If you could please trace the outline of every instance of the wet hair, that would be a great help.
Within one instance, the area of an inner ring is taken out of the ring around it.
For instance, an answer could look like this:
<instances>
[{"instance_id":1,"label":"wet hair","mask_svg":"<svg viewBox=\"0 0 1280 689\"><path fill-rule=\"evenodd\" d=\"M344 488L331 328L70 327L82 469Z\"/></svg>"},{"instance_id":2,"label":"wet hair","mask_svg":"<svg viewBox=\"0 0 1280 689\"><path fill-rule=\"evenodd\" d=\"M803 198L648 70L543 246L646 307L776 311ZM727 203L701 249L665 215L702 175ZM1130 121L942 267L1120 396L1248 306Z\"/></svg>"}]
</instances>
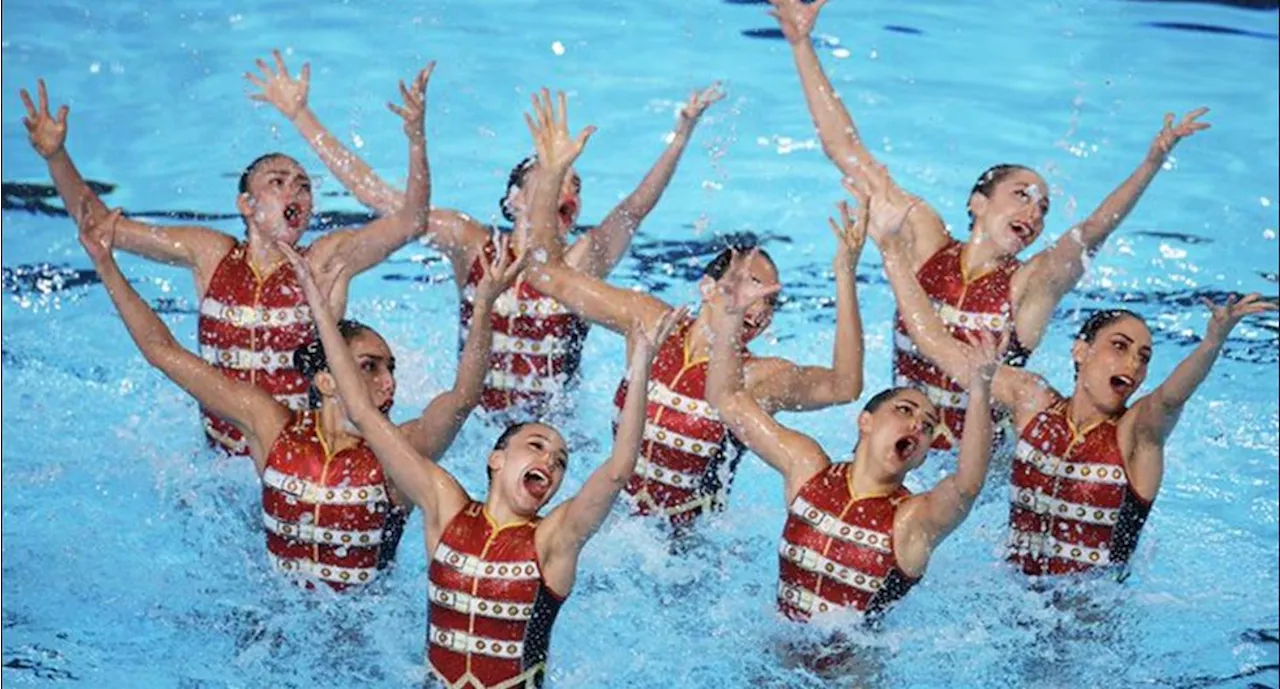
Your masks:
<instances>
[{"instance_id":1,"label":"wet hair","mask_svg":"<svg viewBox=\"0 0 1280 689\"><path fill-rule=\"evenodd\" d=\"M249 189L249 180L258 167L271 160L282 158L290 161L294 161L291 157L280 152L272 152L260 156L252 161L243 171L239 179L238 186L239 194L247 193Z\"/></svg>"},{"instance_id":2,"label":"wet hair","mask_svg":"<svg viewBox=\"0 0 1280 689\"><path fill-rule=\"evenodd\" d=\"M869 414L873 414L886 403L903 392L914 389L906 386L890 387L882 391L873 396L864 406L862 411Z\"/></svg>"},{"instance_id":3,"label":"wet hair","mask_svg":"<svg viewBox=\"0 0 1280 689\"><path fill-rule=\"evenodd\" d=\"M318 336L313 338L293 352L293 367L311 383L317 373L328 370L328 359ZM349 343L352 339L366 332L376 332L366 324L353 320L344 319L339 321L338 326L339 331L345 341ZM322 405L322 396L312 383L308 391L309 408L316 409Z\"/></svg>"},{"instance_id":4,"label":"wet hair","mask_svg":"<svg viewBox=\"0 0 1280 689\"><path fill-rule=\"evenodd\" d=\"M1035 172L1031 168L1017 164L1003 163L990 167L980 175L971 190L970 195L977 194L990 198L996 186L1002 181L1014 173L1021 171ZM972 210L968 210L968 214L971 221L975 219Z\"/></svg>"},{"instance_id":5,"label":"wet hair","mask_svg":"<svg viewBox=\"0 0 1280 689\"><path fill-rule=\"evenodd\" d=\"M504 194L499 200L499 207L504 218L508 221L514 223L516 219L510 203L512 195L523 187L529 172L533 169L537 162L536 156L529 156L522 160L510 171Z\"/></svg>"},{"instance_id":6,"label":"wet hair","mask_svg":"<svg viewBox=\"0 0 1280 689\"><path fill-rule=\"evenodd\" d=\"M1106 309L1096 311L1089 316L1079 330L1075 338L1078 342L1093 343L1102 329L1125 318L1132 318L1146 325L1145 319L1135 312L1125 309ZM1074 370L1078 378L1080 364L1073 361Z\"/></svg>"}]
</instances>

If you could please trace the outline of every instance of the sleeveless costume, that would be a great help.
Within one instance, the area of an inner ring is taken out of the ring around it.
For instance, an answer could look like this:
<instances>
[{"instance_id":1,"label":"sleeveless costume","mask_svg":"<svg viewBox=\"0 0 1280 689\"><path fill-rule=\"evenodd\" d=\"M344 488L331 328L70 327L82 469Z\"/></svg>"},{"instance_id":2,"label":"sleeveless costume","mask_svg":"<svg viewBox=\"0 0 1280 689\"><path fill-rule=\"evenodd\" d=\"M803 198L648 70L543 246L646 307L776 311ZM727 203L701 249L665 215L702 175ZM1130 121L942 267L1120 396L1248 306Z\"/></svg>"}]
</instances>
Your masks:
<instances>
[{"instance_id":1,"label":"sleeveless costume","mask_svg":"<svg viewBox=\"0 0 1280 689\"><path fill-rule=\"evenodd\" d=\"M1118 441L1117 428L1113 418L1083 429L1076 429L1066 415L1067 400L1063 399L1036 415L1021 432L1015 452L1011 478L1010 528L1007 558L1029 575L1054 575L1085 571L1106 565L1126 563L1133 552L1152 504L1137 495L1130 485Z\"/></svg>"},{"instance_id":2,"label":"sleeveless costume","mask_svg":"<svg viewBox=\"0 0 1280 689\"><path fill-rule=\"evenodd\" d=\"M543 681L552 626L565 598L552 591L543 579L535 545L536 520L497 528L486 512L482 503L471 501L446 527L429 565L427 655L431 673L449 689L497 689L541 687Z\"/></svg>"},{"instance_id":3,"label":"sleeveless costume","mask_svg":"<svg viewBox=\"0 0 1280 689\"><path fill-rule=\"evenodd\" d=\"M576 381L583 346L589 326L560 303L546 296L521 278L497 299L492 312L493 342L489 358L489 368L481 398L481 406L488 412L507 413L510 421L537 420L562 403L566 389ZM459 351L464 345L474 307L474 291L484 275L484 266L478 256L470 268L461 296L460 312ZM490 239L484 247L484 255L491 261L497 248ZM508 247L509 259L514 260L515 252Z\"/></svg>"},{"instance_id":4,"label":"sleeveless costume","mask_svg":"<svg viewBox=\"0 0 1280 689\"><path fill-rule=\"evenodd\" d=\"M200 305L198 321L198 338L201 357L228 377L248 382L272 394L278 401L296 411L307 408L309 383L293 366L293 352L313 337L313 321L301 287L292 268L283 261L264 276L259 275L248 261L245 244L238 243L219 261ZM206 411L202 411L205 430L211 445L239 455L247 454L247 448L238 430L232 425Z\"/></svg>"},{"instance_id":5,"label":"sleeveless costume","mask_svg":"<svg viewBox=\"0 0 1280 689\"><path fill-rule=\"evenodd\" d=\"M268 555L278 570L305 574L321 580L336 589L371 583L393 558L409 511L391 504L382 468L373 452L364 442L332 454L320 434L318 411L297 412L270 449L262 479L262 503Z\"/></svg>"},{"instance_id":6,"label":"sleeveless costume","mask_svg":"<svg viewBox=\"0 0 1280 689\"><path fill-rule=\"evenodd\" d=\"M897 507L912 494L901 487L892 494L858 498L851 488L852 463L843 462L832 464L805 484L790 505L779 548L778 608L791 620L806 621L815 614L844 610L852 610L875 616L906 594L920 579L906 576L897 565L892 533Z\"/></svg>"},{"instance_id":7,"label":"sleeveless costume","mask_svg":"<svg viewBox=\"0 0 1280 689\"><path fill-rule=\"evenodd\" d=\"M723 509L743 448L706 400L708 358L691 359L687 350L687 338L695 321L688 317L660 346L651 369L646 409L646 424L636 467L624 490L634 515L662 514L676 526L687 526L705 511ZM616 413L620 413L625 401L628 386L625 377L616 391L614 403Z\"/></svg>"},{"instance_id":8,"label":"sleeveless costume","mask_svg":"<svg viewBox=\"0 0 1280 689\"><path fill-rule=\"evenodd\" d=\"M971 279L963 277L960 258L963 243L952 239L922 265L916 276L940 318L955 338L964 342L964 337L985 331L998 334L1011 325L1011 279L1022 263L1010 256L995 269ZM942 417L941 431L934 440L933 448L945 450L958 446L958 439L962 436L967 395L962 387L917 351L899 313L895 325L894 385L918 388L938 407ZM1004 361L1006 365L1022 367L1030 353L1017 341L1016 332L1011 335L1010 347ZM1000 421L1000 414L993 412L993 417Z\"/></svg>"}]
</instances>

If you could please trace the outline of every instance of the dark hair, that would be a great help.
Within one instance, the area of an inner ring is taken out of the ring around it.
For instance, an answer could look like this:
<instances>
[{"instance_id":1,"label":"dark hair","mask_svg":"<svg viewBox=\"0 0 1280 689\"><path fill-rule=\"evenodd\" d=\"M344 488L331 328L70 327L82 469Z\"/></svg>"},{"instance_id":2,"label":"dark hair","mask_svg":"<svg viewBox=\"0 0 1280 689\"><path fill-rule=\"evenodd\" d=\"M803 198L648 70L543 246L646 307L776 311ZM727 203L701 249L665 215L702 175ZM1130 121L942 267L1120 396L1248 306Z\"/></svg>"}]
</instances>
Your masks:
<instances>
[{"instance_id":1,"label":"dark hair","mask_svg":"<svg viewBox=\"0 0 1280 689\"><path fill-rule=\"evenodd\" d=\"M915 389L907 386L899 386L886 389L878 393L868 400L864 406L862 411L870 414L875 412L883 405L903 392Z\"/></svg>"},{"instance_id":2,"label":"dark hair","mask_svg":"<svg viewBox=\"0 0 1280 689\"><path fill-rule=\"evenodd\" d=\"M757 254L766 260L776 273L779 272L777 265L767 251L757 245L753 240L731 242L704 267L702 275L718 281L727 271L735 253L745 253L755 250ZM772 306L776 306L780 297L780 291L768 296L767 302Z\"/></svg>"},{"instance_id":3,"label":"dark hair","mask_svg":"<svg viewBox=\"0 0 1280 689\"><path fill-rule=\"evenodd\" d=\"M313 338L293 352L293 367L311 383L317 373L328 370L328 359L318 336ZM365 332L376 332L370 327L360 322L353 320L344 319L339 321L338 328L344 340L348 342ZM320 407L322 403L322 397L312 384L308 391L308 399L310 408L315 409Z\"/></svg>"},{"instance_id":4,"label":"dark hair","mask_svg":"<svg viewBox=\"0 0 1280 689\"><path fill-rule=\"evenodd\" d=\"M1022 165L1005 163L990 167L980 175L971 190L970 195L977 194L990 198L992 192L997 185L1006 178L1016 172L1023 171L1035 172L1030 168ZM970 209L968 214L971 221L975 219L973 213Z\"/></svg>"},{"instance_id":5,"label":"dark hair","mask_svg":"<svg viewBox=\"0 0 1280 689\"><path fill-rule=\"evenodd\" d=\"M1086 320L1078 332L1075 339L1083 342L1092 343L1101 329L1126 317L1135 319L1145 325L1145 319L1133 311L1122 309L1106 309L1093 312Z\"/></svg>"},{"instance_id":6,"label":"dark hair","mask_svg":"<svg viewBox=\"0 0 1280 689\"><path fill-rule=\"evenodd\" d=\"M280 152L272 152L260 156L252 161L243 171L239 179L238 186L238 191L242 194L248 192L250 178L257 168L266 162L278 158L282 158L296 163L292 157Z\"/></svg>"},{"instance_id":7,"label":"dark hair","mask_svg":"<svg viewBox=\"0 0 1280 689\"><path fill-rule=\"evenodd\" d=\"M510 172L503 196L499 200L499 205L502 215L508 221L514 223L516 219L513 210L510 206L509 200L513 190L522 188L528 174L538 162L536 156L529 156L520 161Z\"/></svg>"}]
</instances>

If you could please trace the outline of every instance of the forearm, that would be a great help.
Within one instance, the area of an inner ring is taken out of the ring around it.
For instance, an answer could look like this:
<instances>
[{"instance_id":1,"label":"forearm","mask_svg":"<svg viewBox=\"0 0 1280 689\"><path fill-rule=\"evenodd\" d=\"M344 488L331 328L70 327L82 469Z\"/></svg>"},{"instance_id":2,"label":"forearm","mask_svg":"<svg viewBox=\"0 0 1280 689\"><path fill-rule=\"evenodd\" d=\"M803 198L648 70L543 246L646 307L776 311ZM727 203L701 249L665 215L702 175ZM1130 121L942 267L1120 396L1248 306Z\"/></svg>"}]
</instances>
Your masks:
<instances>
[{"instance_id":1,"label":"forearm","mask_svg":"<svg viewBox=\"0 0 1280 689\"><path fill-rule=\"evenodd\" d=\"M1206 378L1218 358L1225 343L1225 336L1211 334L1206 336L1193 351L1179 364L1165 381L1152 394L1153 400L1165 414L1177 414Z\"/></svg>"},{"instance_id":2,"label":"forearm","mask_svg":"<svg viewBox=\"0 0 1280 689\"><path fill-rule=\"evenodd\" d=\"M183 351L170 331L124 276L114 258L108 257L94 260L94 266L102 282L135 344L150 364L163 370L175 351Z\"/></svg>"},{"instance_id":3,"label":"forearm","mask_svg":"<svg viewBox=\"0 0 1280 689\"><path fill-rule=\"evenodd\" d=\"M984 484L991 455L992 429L991 410L991 395L989 386L980 382L969 387L969 397L965 417L964 431L961 440L956 472L954 479L958 490L964 502L965 512L977 496Z\"/></svg>"},{"instance_id":4,"label":"forearm","mask_svg":"<svg viewBox=\"0 0 1280 689\"><path fill-rule=\"evenodd\" d=\"M609 479L620 490L634 470L646 423L646 413L649 377L651 364L646 360L643 364L632 362L632 369L629 373L627 390L614 439L612 454L606 464L610 469Z\"/></svg>"},{"instance_id":5,"label":"forearm","mask_svg":"<svg viewBox=\"0 0 1280 689\"><path fill-rule=\"evenodd\" d=\"M833 352L834 387L833 394L835 401L846 402L851 401L861 395L863 387L864 341L862 325L853 268L837 268L836 283L836 334Z\"/></svg>"},{"instance_id":6,"label":"forearm","mask_svg":"<svg viewBox=\"0 0 1280 689\"><path fill-rule=\"evenodd\" d=\"M1106 197L1099 206L1082 224L1079 240L1085 252L1091 253L1097 250L1123 221L1136 205L1143 194L1161 169L1161 162L1148 156L1124 182Z\"/></svg>"},{"instance_id":7,"label":"forearm","mask_svg":"<svg viewBox=\"0 0 1280 689\"><path fill-rule=\"evenodd\" d=\"M922 354L932 360L951 377L961 380L968 379L968 362L959 345L947 330L911 269L909 259L903 247L881 246L884 263L884 269L895 296L899 312L910 337Z\"/></svg>"},{"instance_id":8,"label":"forearm","mask_svg":"<svg viewBox=\"0 0 1280 689\"><path fill-rule=\"evenodd\" d=\"M706 393L708 402L718 409L729 404L735 395L744 391L743 369L741 354L735 343L741 342L742 318L722 319L717 318L714 322L707 376Z\"/></svg>"},{"instance_id":9,"label":"forearm","mask_svg":"<svg viewBox=\"0 0 1280 689\"><path fill-rule=\"evenodd\" d=\"M826 155L847 175L857 174L861 165L872 160L869 152L861 140L853 120L846 108L837 95L821 64L820 60L811 42L807 39L792 45L792 50L807 106Z\"/></svg>"},{"instance_id":10,"label":"forearm","mask_svg":"<svg viewBox=\"0 0 1280 689\"><path fill-rule=\"evenodd\" d=\"M461 406L465 406L469 412L479 403L488 369L492 340L492 305L478 300L473 306L466 340L459 360L457 372L453 388L454 393L459 396Z\"/></svg>"},{"instance_id":11,"label":"forearm","mask_svg":"<svg viewBox=\"0 0 1280 689\"><path fill-rule=\"evenodd\" d=\"M46 161L51 177L68 213L74 221L81 222L81 218L77 217L78 211L86 201L91 205L92 215L105 214L106 209L105 205L89 186L69 156L65 149L61 149Z\"/></svg>"},{"instance_id":12,"label":"forearm","mask_svg":"<svg viewBox=\"0 0 1280 689\"><path fill-rule=\"evenodd\" d=\"M390 214L405 205L405 195L389 185L374 172L371 167L347 148L328 131L309 108L305 108L293 121L294 125L330 171L337 177L344 187L351 191L362 204L383 215Z\"/></svg>"},{"instance_id":13,"label":"forearm","mask_svg":"<svg viewBox=\"0 0 1280 689\"><path fill-rule=\"evenodd\" d=\"M564 243L559 231L560 225L557 206L559 191L562 187L567 168L556 169L543 166L534 177L530 206L528 236L530 250L534 251L535 260L531 263L535 267L543 263L550 264L563 264Z\"/></svg>"}]
</instances>

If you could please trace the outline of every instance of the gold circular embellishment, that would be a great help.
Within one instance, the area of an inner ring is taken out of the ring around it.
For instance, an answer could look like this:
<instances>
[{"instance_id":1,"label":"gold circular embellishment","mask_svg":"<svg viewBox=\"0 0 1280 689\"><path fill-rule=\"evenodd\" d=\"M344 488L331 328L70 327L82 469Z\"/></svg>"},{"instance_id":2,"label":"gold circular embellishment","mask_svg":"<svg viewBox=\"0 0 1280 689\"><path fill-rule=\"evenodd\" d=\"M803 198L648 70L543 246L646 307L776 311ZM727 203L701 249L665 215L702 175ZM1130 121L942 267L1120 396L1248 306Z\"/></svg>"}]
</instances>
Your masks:
<instances>
[{"instance_id":1,"label":"gold circular embellishment","mask_svg":"<svg viewBox=\"0 0 1280 689\"><path fill-rule=\"evenodd\" d=\"M331 571L330 569L326 567L327 568L322 568L321 573L322 576L327 577L331 575Z\"/></svg>"},{"instance_id":2,"label":"gold circular embellishment","mask_svg":"<svg viewBox=\"0 0 1280 689\"><path fill-rule=\"evenodd\" d=\"M349 534L345 534L341 537L341 541L344 543L350 543L352 539L350 535ZM368 538L366 537L361 537L364 538Z\"/></svg>"},{"instance_id":3,"label":"gold circular embellishment","mask_svg":"<svg viewBox=\"0 0 1280 689\"><path fill-rule=\"evenodd\" d=\"M484 601L480 601L478 605L478 609L482 612L486 612L488 609L488 604Z\"/></svg>"},{"instance_id":4,"label":"gold circular embellishment","mask_svg":"<svg viewBox=\"0 0 1280 689\"><path fill-rule=\"evenodd\" d=\"M850 527L846 525L847 526L843 526L840 530L840 534L843 536L847 535L851 531Z\"/></svg>"},{"instance_id":5,"label":"gold circular embellishment","mask_svg":"<svg viewBox=\"0 0 1280 689\"><path fill-rule=\"evenodd\" d=\"M811 509L806 515L807 518L811 520L817 519L820 516L817 510Z\"/></svg>"},{"instance_id":6,"label":"gold circular embellishment","mask_svg":"<svg viewBox=\"0 0 1280 689\"><path fill-rule=\"evenodd\" d=\"M1068 464L1065 468L1065 473L1070 474L1074 473L1075 469L1075 465Z\"/></svg>"},{"instance_id":7,"label":"gold circular embellishment","mask_svg":"<svg viewBox=\"0 0 1280 689\"><path fill-rule=\"evenodd\" d=\"M333 499L335 495L335 491L331 490L329 490L326 494L326 499L331 500Z\"/></svg>"},{"instance_id":8,"label":"gold circular embellishment","mask_svg":"<svg viewBox=\"0 0 1280 689\"><path fill-rule=\"evenodd\" d=\"M692 445L692 451L696 453L700 453L703 451L703 447L700 443L696 443Z\"/></svg>"},{"instance_id":9,"label":"gold circular embellishment","mask_svg":"<svg viewBox=\"0 0 1280 689\"><path fill-rule=\"evenodd\" d=\"M664 431L659 431L656 436L658 440L665 440L667 436L666 432Z\"/></svg>"},{"instance_id":10,"label":"gold circular embellishment","mask_svg":"<svg viewBox=\"0 0 1280 689\"><path fill-rule=\"evenodd\" d=\"M333 537L332 532L326 530L322 532L322 536L323 540L327 541L331 541Z\"/></svg>"},{"instance_id":11,"label":"gold circular embellishment","mask_svg":"<svg viewBox=\"0 0 1280 689\"><path fill-rule=\"evenodd\" d=\"M1059 544L1055 544L1053 549L1054 549L1055 554L1057 554L1061 553L1063 549L1061 545Z\"/></svg>"},{"instance_id":12,"label":"gold circular embellishment","mask_svg":"<svg viewBox=\"0 0 1280 689\"><path fill-rule=\"evenodd\" d=\"M535 569L534 565L531 564L526 566L525 571L527 575L532 575L535 573Z\"/></svg>"},{"instance_id":13,"label":"gold circular embellishment","mask_svg":"<svg viewBox=\"0 0 1280 689\"><path fill-rule=\"evenodd\" d=\"M830 609L827 603L821 603L820 602L819 607L820 612L826 612Z\"/></svg>"},{"instance_id":14,"label":"gold circular embellishment","mask_svg":"<svg viewBox=\"0 0 1280 689\"><path fill-rule=\"evenodd\" d=\"M1101 510L1097 510L1094 514L1094 518L1098 520L1102 520L1104 517L1104 512Z\"/></svg>"},{"instance_id":15,"label":"gold circular embellishment","mask_svg":"<svg viewBox=\"0 0 1280 689\"><path fill-rule=\"evenodd\" d=\"M519 608L515 605L511 605L508 609L508 615L514 616L519 614Z\"/></svg>"},{"instance_id":16,"label":"gold circular embellishment","mask_svg":"<svg viewBox=\"0 0 1280 689\"><path fill-rule=\"evenodd\" d=\"M494 566L492 565L487 565L485 570L486 574L492 574L494 570Z\"/></svg>"},{"instance_id":17,"label":"gold circular embellishment","mask_svg":"<svg viewBox=\"0 0 1280 689\"><path fill-rule=\"evenodd\" d=\"M683 477L674 474L671 478L673 483L677 485L682 485L683 481Z\"/></svg>"},{"instance_id":18,"label":"gold circular embellishment","mask_svg":"<svg viewBox=\"0 0 1280 689\"><path fill-rule=\"evenodd\" d=\"M363 490L359 491L358 496L361 499L366 499L368 496L368 491L366 490Z\"/></svg>"},{"instance_id":19,"label":"gold circular embellishment","mask_svg":"<svg viewBox=\"0 0 1280 689\"><path fill-rule=\"evenodd\" d=\"M232 360L232 356L230 352L225 352L225 351L221 353L221 359L224 363L228 363Z\"/></svg>"},{"instance_id":20,"label":"gold circular embellishment","mask_svg":"<svg viewBox=\"0 0 1280 689\"><path fill-rule=\"evenodd\" d=\"M674 442L674 445L678 448L683 448L684 444L684 440L680 438L676 438Z\"/></svg>"},{"instance_id":21,"label":"gold circular embellishment","mask_svg":"<svg viewBox=\"0 0 1280 689\"><path fill-rule=\"evenodd\" d=\"M968 314L962 313L961 313L958 319L960 323L967 323L968 321Z\"/></svg>"},{"instance_id":22,"label":"gold circular embellishment","mask_svg":"<svg viewBox=\"0 0 1280 689\"><path fill-rule=\"evenodd\" d=\"M1087 515L1087 510L1083 507L1079 507L1077 510L1077 516L1082 518Z\"/></svg>"},{"instance_id":23,"label":"gold circular embellishment","mask_svg":"<svg viewBox=\"0 0 1280 689\"><path fill-rule=\"evenodd\" d=\"M673 396L672 402L673 406L679 406L683 403L683 399L679 395Z\"/></svg>"},{"instance_id":24,"label":"gold circular embellishment","mask_svg":"<svg viewBox=\"0 0 1280 689\"><path fill-rule=\"evenodd\" d=\"M1059 505L1057 510L1061 513L1066 513L1068 509L1069 508L1065 505Z\"/></svg>"},{"instance_id":25,"label":"gold circular embellishment","mask_svg":"<svg viewBox=\"0 0 1280 689\"><path fill-rule=\"evenodd\" d=\"M825 570L829 573L835 572L834 571L834 565L830 563L829 563L825 566Z\"/></svg>"},{"instance_id":26,"label":"gold circular embellishment","mask_svg":"<svg viewBox=\"0 0 1280 689\"><path fill-rule=\"evenodd\" d=\"M350 573L345 571L339 574L339 577L344 581L346 581L350 579Z\"/></svg>"},{"instance_id":27,"label":"gold circular embellishment","mask_svg":"<svg viewBox=\"0 0 1280 689\"><path fill-rule=\"evenodd\" d=\"M486 648L486 643L482 640L477 640L477 648L481 650L487 649Z\"/></svg>"},{"instance_id":28,"label":"gold circular embellishment","mask_svg":"<svg viewBox=\"0 0 1280 689\"><path fill-rule=\"evenodd\" d=\"M654 476L657 478L661 478L665 475L662 469L658 467L654 467Z\"/></svg>"},{"instance_id":29,"label":"gold circular embellishment","mask_svg":"<svg viewBox=\"0 0 1280 689\"><path fill-rule=\"evenodd\" d=\"M450 564L456 564L460 558L458 554L455 553L450 555L449 560Z\"/></svg>"},{"instance_id":30,"label":"gold circular embellishment","mask_svg":"<svg viewBox=\"0 0 1280 689\"><path fill-rule=\"evenodd\" d=\"M1117 479L1121 479L1123 475L1122 470L1116 467L1113 472L1113 478Z\"/></svg>"},{"instance_id":31,"label":"gold circular embellishment","mask_svg":"<svg viewBox=\"0 0 1280 689\"><path fill-rule=\"evenodd\" d=\"M531 351L536 353L540 352L541 348L541 344L539 343L533 343L531 346Z\"/></svg>"},{"instance_id":32,"label":"gold circular embellishment","mask_svg":"<svg viewBox=\"0 0 1280 689\"><path fill-rule=\"evenodd\" d=\"M1080 472L1082 476L1089 476L1092 472L1090 468L1088 467L1083 467Z\"/></svg>"},{"instance_id":33,"label":"gold circular embellishment","mask_svg":"<svg viewBox=\"0 0 1280 689\"><path fill-rule=\"evenodd\" d=\"M1070 554L1074 557L1079 557L1081 554L1081 550L1078 548L1073 548Z\"/></svg>"},{"instance_id":34,"label":"gold circular embellishment","mask_svg":"<svg viewBox=\"0 0 1280 689\"><path fill-rule=\"evenodd\" d=\"M1090 560L1095 562L1099 561L1100 557L1099 553L1095 552L1089 554Z\"/></svg>"},{"instance_id":35,"label":"gold circular embellishment","mask_svg":"<svg viewBox=\"0 0 1280 689\"><path fill-rule=\"evenodd\" d=\"M514 344L514 349L519 350L523 350L524 348L524 342L519 340L517 340Z\"/></svg>"},{"instance_id":36,"label":"gold circular embellishment","mask_svg":"<svg viewBox=\"0 0 1280 689\"><path fill-rule=\"evenodd\" d=\"M499 575L504 576L507 574L508 568L505 566L500 566L498 572L499 570Z\"/></svg>"},{"instance_id":37,"label":"gold circular embellishment","mask_svg":"<svg viewBox=\"0 0 1280 689\"><path fill-rule=\"evenodd\" d=\"M344 500L350 499L351 495L351 491L348 489L349 490L344 490L342 495Z\"/></svg>"},{"instance_id":38,"label":"gold circular embellishment","mask_svg":"<svg viewBox=\"0 0 1280 689\"><path fill-rule=\"evenodd\" d=\"M866 537L866 533L860 529L855 532L854 536L855 540L864 540Z\"/></svg>"},{"instance_id":39,"label":"gold circular embellishment","mask_svg":"<svg viewBox=\"0 0 1280 689\"><path fill-rule=\"evenodd\" d=\"M361 572L358 576L359 580L363 582L367 580L369 576L367 572Z\"/></svg>"},{"instance_id":40,"label":"gold circular embellishment","mask_svg":"<svg viewBox=\"0 0 1280 689\"><path fill-rule=\"evenodd\" d=\"M447 633L442 631L437 636L437 641L443 644L447 642L448 637Z\"/></svg>"}]
</instances>

